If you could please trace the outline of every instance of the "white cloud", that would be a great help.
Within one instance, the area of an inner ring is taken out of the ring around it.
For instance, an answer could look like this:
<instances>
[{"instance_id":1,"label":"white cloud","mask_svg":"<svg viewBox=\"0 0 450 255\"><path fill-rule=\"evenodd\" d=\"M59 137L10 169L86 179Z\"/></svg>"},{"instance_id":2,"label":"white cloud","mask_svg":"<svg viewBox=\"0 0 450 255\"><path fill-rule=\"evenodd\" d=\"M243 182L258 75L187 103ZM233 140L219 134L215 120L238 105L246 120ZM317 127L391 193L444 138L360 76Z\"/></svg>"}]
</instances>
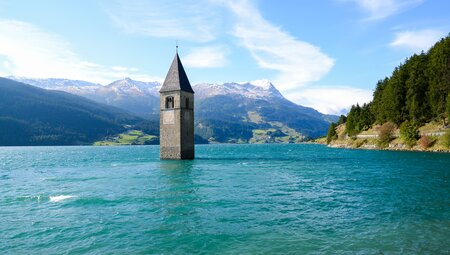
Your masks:
<instances>
[{"instance_id":1,"label":"white cloud","mask_svg":"<svg viewBox=\"0 0 450 255\"><path fill-rule=\"evenodd\" d=\"M248 49L253 57L261 68L275 70L280 73L275 80L276 83L281 85L280 89L282 92L303 86L310 82L316 81L322 78L333 66L334 60L325 54L317 47L307 42L300 41L278 27L274 26L263 18L255 6L248 1L242 0L235 1L231 0L224 2L236 16L237 22L232 33L239 41L240 45Z\"/></svg>"},{"instance_id":2,"label":"white cloud","mask_svg":"<svg viewBox=\"0 0 450 255\"><path fill-rule=\"evenodd\" d=\"M221 67L225 66L227 61L226 56L228 53L228 49L223 46L209 46L205 47L193 48L184 58L183 62L186 66L194 68L212 68Z\"/></svg>"},{"instance_id":3,"label":"white cloud","mask_svg":"<svg viewBox=\"0 0 450 255\"><path fill-rule=\"evenodd\" d=\"M236 40L239 46L246 48L259 66L264 69L273 70L278 73L274 80L279 90L287 97L297 103L315 107L326 113L337 113L342 111L358 101L364 93L356 89L348 88L333 89L333 92L337 92L347 95L341 99L327 97L327 90L310 88L311 83L319 80L330 71L334 64L334 60L321 51L319 47L312 44L298 39L264 19L252 0L206 0L194 1L190 0L182 3L176 3L177 9L171 1L132 1L119 1L117 5L110 13L114 21L127 32L156 37L164 37L204 42L212 41L224 35L220 26L222 19L229 18L221 7L232 12L231 20L234 24L230 33ZM206 46L192 49L183 59L184 65L194 68L223 67L227 62L228 49L224 46ZM303 97L301 93L308 93L309 98ZM313 98L320 102L315 104ZM320 96L312 92L316 91Z\"/></svg>"},{"instance_id":4,"label":"white cloud","mask_svg":"<svg viewBox=\"0 0 450 255\"><path fill-rule=\"evenodd\" d=\"M372 99L372 91L348 87L313 87L312 82L320 80L323 76L327 74L334 64L334 60L325 54L317 47L309 43L297 39L281 29L273 25L264 19L259 12L249 1L243 0L224 0L225 4L230 8L237 18L237 23L232 33L239 41L241 45L248 49L261 68L278 71L279 73L274 82L283 95L290 100L298 104L315 108L323 113L330 114L346 114L351 105L358 103L362 104L368 102Z\"/></svg>"},{"instance_id":5,"label":"white cloud","mask_svg":"<svg viewBox=\"0 0 450 255\"><path fill-rule=\"evenodd\" d=\"M261 68L278 71L278 75L274 81L277 87L287 99L301 105L312 107L323 113L330 114L346 114L352 105L358 103L362 104L369 102L372 98L372 91L350 87L337 86L321 87L314 87L312 83L319 80L331 70L335 61L324 53L315 45L298 39L274 25L265 20L250 0L217 0L229 8L237 19L232 35L236 37L241 45L248 50Z\"/></svg>"},{"instance_id":6,"label":"white cloud","mask_svg":"<svg viewBox=\"0 0 450 255\"><path fill-rule=\"evenodd\" d=\"M87 61L82 59L74 52L70 49L70 45L61 38L55 35L45 32L38 27L29 23L11 20L0 20L0 56L4 59L3 69L3 73L9 75L30 77L37 78L50 78L48 77L75 79L83 80L105 84L117 79L128 77L138 78L142 80L155 80L154 78L146 75L140 74L134 69L119 70Z\"/></svg>"},{"instance_id":7,"label":"white cloud","mask_svg":"<svg viewBox=\"0 0 450 255\"><path fill-rule=\"evenodd\" d=\"M338 115L342 114L346 114L352 105L357 103L361 104L370 102L372 99L372 91L354 88L352 87L332 86L334 87L319 87L302 89L290 94L286 95L287 98L301 105L311 107L325 114L334 114Z\"/></svg>"},{"instance_id":8,"label":"white cloud","mask_svg":"<svg viewBox=\"0 0 450 255\"><path fill-rule=\"evenodd\" d=\"M119 27L128 33L145 35L155 37L181 39L193 41L207 42L215 39L217 35L217 28L219 21L216 5L207 0L196 0L174 1L168 0L156 1L136 0L132 1L126 0L118 0L107 11L115 23Z\"/></svg>"},{"instance_id":9,"label":"white cloud","mask_svg":"<svg viewBox=\"0 0 450 255\"><path fill-rule=\"evenodd\" d=\"M441 38L445 36L445 33L439 30L429 29L413 31L404 31L396 33L394 40L390 44L391 47L402 48L412 52L416 52L417 53L423 50L424 51L428 50L432 46Z\"/></svg>"},{"instance_id":10,"label":"white cloud","mask_svg":"<svg viewBox=\"0 0 450 255\"><path fill-rule=\"evenodd\" d=\"M399 13L409 9L417 6L421 4L424 0L345 0L343 1L350 1L355 3L361 8L367 12L369 16L368 16L367 20L380 20Z\"/></svg>"},{"instance_id":11,"label":"white cloud","mask_svg":"<svg viewBox=\"0 0 450 255\"><path fill-rule=\"evenodd\" d=\"M132 68L121 66L113 66L111 69L115 71L126 72L136 72L140 70L136 68L134 68L132 66Z\"/></svg>"}]
</instances>

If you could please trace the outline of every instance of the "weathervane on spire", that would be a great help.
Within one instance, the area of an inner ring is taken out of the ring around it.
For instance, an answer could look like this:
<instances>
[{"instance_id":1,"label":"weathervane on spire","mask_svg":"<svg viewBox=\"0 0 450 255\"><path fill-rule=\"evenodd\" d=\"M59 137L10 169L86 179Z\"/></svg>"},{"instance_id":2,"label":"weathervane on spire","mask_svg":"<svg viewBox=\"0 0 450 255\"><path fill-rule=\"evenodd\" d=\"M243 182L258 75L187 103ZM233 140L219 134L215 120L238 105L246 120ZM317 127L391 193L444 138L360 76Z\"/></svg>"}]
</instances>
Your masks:
<instances>
[{"instance_id":1,"label":"weathervane on spire","mask_svg":"<svg viewBox=\"0 0 450 255\"><path fill-rule=\"evenodd\" d=\"M176 53L178 53L178 46L179 48L178 44L178 40L176 40Z\"/></svg>"}]
</instances>

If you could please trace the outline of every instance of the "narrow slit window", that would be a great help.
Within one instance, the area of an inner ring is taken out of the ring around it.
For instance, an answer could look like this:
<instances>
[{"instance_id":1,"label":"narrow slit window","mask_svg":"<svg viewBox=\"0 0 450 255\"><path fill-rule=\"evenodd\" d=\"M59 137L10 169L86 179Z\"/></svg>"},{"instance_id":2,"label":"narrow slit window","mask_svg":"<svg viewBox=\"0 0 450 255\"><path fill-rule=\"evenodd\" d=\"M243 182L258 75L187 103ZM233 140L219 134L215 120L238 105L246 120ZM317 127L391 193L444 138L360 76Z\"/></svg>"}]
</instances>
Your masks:
<instances>
[{"instance_id":1,"label":"narrow slit window","mask_svg":"<svg viewBox=\"0 0 450 255\"><path fill-rule=\"evenodd\" d=\"M186 98L185 104L185 108L188 109L189 109L189 98Z\"/></svg>"},{"instance_id":2,"label":"narrow slit window","mask_svg":"<svg viewBox=\"0 0 450 255\"><path fill-rule=\"evenodd\" d=\"M174 98L172 96L168 96L167 98L166 96L165 107L166 109L170 109L174 108Z\"/></svg>"}]
</instances>

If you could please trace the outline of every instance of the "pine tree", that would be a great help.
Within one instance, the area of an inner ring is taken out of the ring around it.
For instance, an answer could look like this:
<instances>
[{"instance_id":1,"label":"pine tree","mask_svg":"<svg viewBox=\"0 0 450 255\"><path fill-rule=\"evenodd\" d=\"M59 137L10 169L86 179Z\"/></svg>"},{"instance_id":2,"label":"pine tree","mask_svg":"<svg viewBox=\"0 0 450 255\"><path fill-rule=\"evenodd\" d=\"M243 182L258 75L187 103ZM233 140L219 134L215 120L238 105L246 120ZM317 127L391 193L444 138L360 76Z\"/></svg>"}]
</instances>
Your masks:
<instances>
[{"instance_id":1,"label":"pine tree","mask_svg":"<svg viewBox=\"0 0 450 255\"><path fill-rule=\"evenodd\" d=\"M450 35L443 39L442 39L431 48L428 54L429 60L428 70L429 84L430 87L428 92L432 113L435 118L444 119L445 121L445 104L448 93L450 93Z\"/></svg>"},{"instance_id":2,"label":"pine tree","mask_svg":"<svg viewBox=\"0 0 450 255\"><path fill-rule=\"evenodd\" d=\"M357 106L353 105L347 117L346 128L345 132L350 136L354 136L358 134L359 132L360 111L361 109L358 104L356 105Z\"/></svg>"},{"instance_id":3,"label":"pine tree","mask_svg":"<svg viewBox=\"0 0 450 255\"><path fill-rule=\"evenodd\" d=\"M405 119L405 105L406 89L405 83L408 77L407 65L402 65L395 69L392 76L389 80L383 96L383 103L385 106L386 115L386 119L398 125L402 123Z\"/></svg>"},{"instance_id":4,"label":"pine tree","mask_svg":"<svg viewBox=\"0 0 450 255\"><path fill-rule=\"evenodd\" d=\"M359 124L359 131L367 130L367 129L371 128L373 123L374 123L375 119L372 112L371 107L371 103L367 104L363 104L363 105L361 108L360 114L359 119L360 117Z\"/></svg>"},{"instance_id":5,"label":"pine tree","mask_svg":"<svg viewBox=\"0 0 450 255\"><path fill-rule=\"evenodd\" d=\"M447 113L448 122L450 122L450 92L447 97L446 113Z\"/></svg>"},{"instance_id":6,"label":"pine tree","mask_svg":"<svg viewBox=\"0 0 450 255\"><path fill-rule=\"evenodd\" d=\"M346 123L347 119L348 118L344 115L340 115L337 125L340 125Z\"/></svg>"},{"instance_id":7,"label":"pine tree","mask_svg":"<svg viewBox=\"0 0 450 255\"><path fill-rule=\"evenodd\" d=\"M422 52L421 54L412 56L394 70L391 76L377 82L376 88L373 94L373 101L360 107L359 105L353 105L347 117L346 126L346 132L349 136L353 136L364 130L368 129L374 124L381 124L389 122L399 126L406 121L410 121L416 125L420 125L434 119L443 120L445 125L445 119L450 118L450 35L438 42L426 53Z\"/></svg>"},{"instance_id":8,"label":"pine tree","mask_svg":"<svg viewBox=\"0 0 450 255\"><path fill-rule=\"evenodd\" d=\"M383 103L383 93L390 79L386 77L385 79L381 80L378 81L376 88L373 94L373 98L372 105L371 109L375 119L375 122L379 124L385 123L387 119L386 114L385 106Z\"/></svg>"},{"instance_id":9,"label":"pine tree","mask_svg":"<svg viewBox=\"0 0 450 255\"><path fill-rule=\"evenodd\" d=\"M336 128L336 124L335 123L331 123L328 130L327 137L327 144L329 144L332 140L336 140L337 138Z\"/></svg>"},{"instance_id":10,"label":"pine tree","mask_svg":"<svg viewBox=\"0 0 450 255\"><path fill-rule=\"evenodd\" d=\"M423 123L431 117L431 113L429 109L428 101L426 97L426 93L428 89L428 78L425 71L427 67L427 56L423 52L419 55L415 55L409 59L409 76L406 82L406 89L407 87L406 97L407 119L411 120L418 123Z\"/></svg>"}]
</instances>

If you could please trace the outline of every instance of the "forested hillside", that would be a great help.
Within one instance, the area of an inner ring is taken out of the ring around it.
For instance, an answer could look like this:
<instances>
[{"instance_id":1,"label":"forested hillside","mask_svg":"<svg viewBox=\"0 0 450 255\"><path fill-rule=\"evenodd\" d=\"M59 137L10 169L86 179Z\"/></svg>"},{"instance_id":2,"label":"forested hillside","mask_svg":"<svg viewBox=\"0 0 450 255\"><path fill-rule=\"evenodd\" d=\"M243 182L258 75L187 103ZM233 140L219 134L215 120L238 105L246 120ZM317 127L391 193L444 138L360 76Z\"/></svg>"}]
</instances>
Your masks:
<instances>
[{"instance_id":1,"label":"forested hillside","mask_svg":"<svg viewBox=\"0 0 450 255\"><path fill-rule=\"evenodd\" d=\"M269 132L273 130L277 131L281 137L285 137L286 141L294 142L297 138L301 140L300 136L317 137L325 134L330 121L328 119L336 120L337 116L327 116L322 114L311 108L304 107L293 103L282 96L280 92L273 87L272 91L264 96L260 95L266 90L262 90L257 94L262 96L258 98L250 97L248 90L246 94L230 93L205 96L201 95L207 91L211 92L214 85L202 84L193 87L198 91L196 107L196 133L206 139L213 137L216 142L230 142L234 140L239 140L245 142L249 142L253 136L255 139L255 133L263 130ZM240 88L246 88L245 85L235 84L225 84L220 87L234 86ZM247 89L259 88L248 84ZM266 138L270 137L274 139L274 136L269 134ZM271 141L264 138L262 142Z\"/></svg>"},{"instance_id":2,"label":"forested hillside","mask_svg":"<svg viewBox=\"0 0 450 255\"><path fill-rule=\"evenodd\" d=\"M327 136L326 143L334 147L375 148L404 149L438 151L448 151L450 147L450 131L448 127L450 118L450 35L438 42L426 53L416 54L409 58L394 70L391 76L379 81L373 94L373 99L370 103L362 105L353 105L347 116L341 116L338 123L332 123L329 128Z\"/></svg>"},{"instance_id":3,"label":"forested hillside","mask_svg":"<svg viewBox=\"0 0 450 255\"><path fill-rule=\"evenodd\" d=\"M60 145L91 144L95 141L110 135L118 134L126 130L125 125L144 125L143 120L116 108L96 103L85 98L58 91L49 91L0 77L0 145Z\"/></svg>"},{"instance_id":4,"label":"forested hillside","mask_svg":"<svg viewBox=\"0 0 450 255\"><path fill-rule=\"evenodd\" d=\"M438 41L427 53L423 52L419 55L415 54L394 70L391 76L379 81L376 86L373 96L373 101L362 106L354 105L348 115L346 126L346 132L351 136L370 128L375 124L382 124L386 122L391 122L399 126L403 123L406 122L419 126L433 120L441 121L443 125L447 125L446 120L450 114L450 35Z\"/></svg>"}]
</instances>

